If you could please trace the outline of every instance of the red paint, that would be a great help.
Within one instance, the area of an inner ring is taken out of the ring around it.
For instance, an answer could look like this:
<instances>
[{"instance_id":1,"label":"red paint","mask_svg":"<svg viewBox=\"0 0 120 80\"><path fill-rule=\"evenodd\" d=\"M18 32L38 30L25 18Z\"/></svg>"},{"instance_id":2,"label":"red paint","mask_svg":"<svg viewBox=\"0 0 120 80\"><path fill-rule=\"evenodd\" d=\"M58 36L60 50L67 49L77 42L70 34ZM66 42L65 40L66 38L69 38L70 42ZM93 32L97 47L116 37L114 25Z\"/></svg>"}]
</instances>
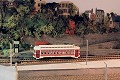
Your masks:
<instances>
[{"instance_id":1,"label":"red paint","mask_svg":"<svg viewBox=\"0 0 120 80\"><path fill-rule=\"evenodd\" d=\"M35 44L35 46L44 45L50 44L46 41L36 41Z\"/></svg>"},{"instance_id":2,"label":"red paint","mask_svg":"<svg viewBox=\"0 0 120 80\"><path fill-rule=\"evenodd\" d=\"M75 57L79 57L79 51L77 50L75 50Z\"/></svg>"},{"instance_id":3,"label":"red paint","mask_svg":"<svg viewBox=\"0 0 120 80\"><path fill-rule=\"evenodd\" d=\"M36 50L35 53L36 51L36 58L39 58L40 56L40 50Z\"/></svg>"},{"instance_id":4,"label":"red paint","mask_svg":"<svg viewBox=\"0 0 120 80\"><path fill-rule=\"evenodd\" d=\"M41 56L73 56L75 54L41 54Z\"/></svg>"}]
</instances>

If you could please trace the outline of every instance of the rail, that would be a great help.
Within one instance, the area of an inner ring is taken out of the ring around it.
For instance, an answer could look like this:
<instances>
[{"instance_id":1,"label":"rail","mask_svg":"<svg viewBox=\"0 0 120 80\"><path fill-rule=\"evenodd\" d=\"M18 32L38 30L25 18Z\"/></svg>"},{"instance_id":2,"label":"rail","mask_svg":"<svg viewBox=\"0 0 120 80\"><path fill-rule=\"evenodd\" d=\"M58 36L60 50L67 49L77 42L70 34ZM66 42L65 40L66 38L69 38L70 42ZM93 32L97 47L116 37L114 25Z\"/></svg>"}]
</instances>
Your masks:
<instances>
[{"instance_id":1,"label":"rail","mask_svg":"<svg viewBox=\"0 0 120 80\"><path fill-rule=\"evenodd\" d=\"M20 65L24 65L35 64L44 64L59 63L63 63L78 62L85 62L86 60L86 56L81 56L81 57L76 59L74 58L66 58L68 59L63 58L57 59L59 58L55 59L57 58L45 58L38 60L35 59L30 57L29 59L29 57L22 59L17 59L15 56L13 59L13 64L17 62L19 66ZM105 60L116 59L120 59L120 55L103 55L105 56L101 55L103 56L88 56L88 61L94 61ZM9 64L10 63L10 59L8 58L2 59L4 58L0 59L0 64Z\"/></svg>"}]
</instances>

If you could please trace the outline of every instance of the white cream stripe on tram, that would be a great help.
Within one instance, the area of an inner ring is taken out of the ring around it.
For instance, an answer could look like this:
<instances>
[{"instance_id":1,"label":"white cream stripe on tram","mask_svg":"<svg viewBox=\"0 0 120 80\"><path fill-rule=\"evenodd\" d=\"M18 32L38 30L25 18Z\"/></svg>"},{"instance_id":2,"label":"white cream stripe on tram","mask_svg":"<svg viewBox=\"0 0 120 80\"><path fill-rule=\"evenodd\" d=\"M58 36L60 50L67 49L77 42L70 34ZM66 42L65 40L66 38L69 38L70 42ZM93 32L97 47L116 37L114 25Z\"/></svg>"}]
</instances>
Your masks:
<instances>
[{"instance_id":1,"label":"white cream stripe on tram","mask_svg":"<svg viewBox=\"0 0 120 80\"><path fill-rule=\"evenodd\" d=\"M33 57L37 59L43 58L46 57L71 57L76 58L80 57L80 47L73 45L38 45L40 46L35 46L34 49L34 53Z\"/></svg>"}]
</instances>

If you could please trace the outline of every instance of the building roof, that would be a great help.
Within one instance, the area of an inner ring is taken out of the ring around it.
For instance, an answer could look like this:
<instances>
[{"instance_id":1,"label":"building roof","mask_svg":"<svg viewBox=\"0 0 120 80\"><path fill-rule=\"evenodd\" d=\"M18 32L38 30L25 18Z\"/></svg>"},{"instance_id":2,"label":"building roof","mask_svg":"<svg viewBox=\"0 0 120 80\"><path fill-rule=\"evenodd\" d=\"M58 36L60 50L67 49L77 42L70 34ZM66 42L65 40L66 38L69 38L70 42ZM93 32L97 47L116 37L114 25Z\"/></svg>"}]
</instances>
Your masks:
<instances>
[{"instance_id":1,"label":"building roof","mask_svg":"<svg viewBox=\"0 0 120 80\"><path fill-rule=\"evenodd\" d=\"M116 15L118 16L113 15L112 18L113 22L120 22L120 16Z\"/></svg>"},{"instance_id":2,"label":"building roof","mask_svg":"<svg viewBox=\"0 0 120 80\"><path fill-rule=\"evenodd\" d=\"M86 10L85 13L91 13L91 10Z\"/></svg>"},{"instance_id":3,"label":"building roof","mask_svg":"<svg viewBox=\"0 0 120 80\"><path fill-rule=\"evenodd\" d=\"M98 9L95 11L103 11L104 13L104 10Z\"/></svg>"},{"instance_id":4,"label":"building roof","mask_svg":"<svg viewBox=\"0 0 120 80\"><path fill-rule=\"evenodd\" d=\"M96 7L96 11L105 11L101 9L97 9Z\"/></svg>"},{"instance_id":5,"label":"building roof","mask_svg":"<svg viewBox=\"0 0 120 80\"><path fill-rule=\"evenodd\" d=\"M120 16L116 16L115 18L115 22L120 22Z\"/></svg>"},{"instance_id":6,"label":"building roof","mask_svg":"<svg viewBox=\"0 0 120 80\"><path fill-rule=\"evenodd\" d=\"M67 2L67 4L71 3L74 4L72 2L68 1L61 1L60 4L64 4L62 3L66 4Z\"/></svg>"}]
</instances>

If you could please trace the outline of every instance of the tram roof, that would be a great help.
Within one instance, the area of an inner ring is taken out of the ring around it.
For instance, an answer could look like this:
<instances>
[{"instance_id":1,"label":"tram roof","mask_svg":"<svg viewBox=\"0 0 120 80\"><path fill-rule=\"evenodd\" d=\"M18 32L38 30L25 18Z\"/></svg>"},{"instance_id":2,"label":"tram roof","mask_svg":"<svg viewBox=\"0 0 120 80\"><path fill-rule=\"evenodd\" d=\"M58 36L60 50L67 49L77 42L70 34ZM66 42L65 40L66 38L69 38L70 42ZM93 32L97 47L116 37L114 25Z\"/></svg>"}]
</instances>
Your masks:
<instances>
[{"instance_id":1,"label":"tram roof","mask_svg":"<svg viewBox=\"0 0 120 80\"><path fill-rule=\"evenodd\" d=\"M49 46L47 47L56 46L76 46L74 45L39 45L39 46L43 47L46 46L44 47Z\"/></svg>"},{"instance_id":2,"label":"tram roof","mask_svg":"<svg viewBox=\"0 0 120 80\"><path fill-rule=\"evenodd\" d=\"M70 48L68 49L72 48L70 49L76 48L80 48L80 47L73 45L38 45L40 46L35 46L34 49L41 49L39 48L44 49L54 49L52 48L57 49L59 48L60 49L66 48L64 49Z\"/></svg>"}]
</instances>

